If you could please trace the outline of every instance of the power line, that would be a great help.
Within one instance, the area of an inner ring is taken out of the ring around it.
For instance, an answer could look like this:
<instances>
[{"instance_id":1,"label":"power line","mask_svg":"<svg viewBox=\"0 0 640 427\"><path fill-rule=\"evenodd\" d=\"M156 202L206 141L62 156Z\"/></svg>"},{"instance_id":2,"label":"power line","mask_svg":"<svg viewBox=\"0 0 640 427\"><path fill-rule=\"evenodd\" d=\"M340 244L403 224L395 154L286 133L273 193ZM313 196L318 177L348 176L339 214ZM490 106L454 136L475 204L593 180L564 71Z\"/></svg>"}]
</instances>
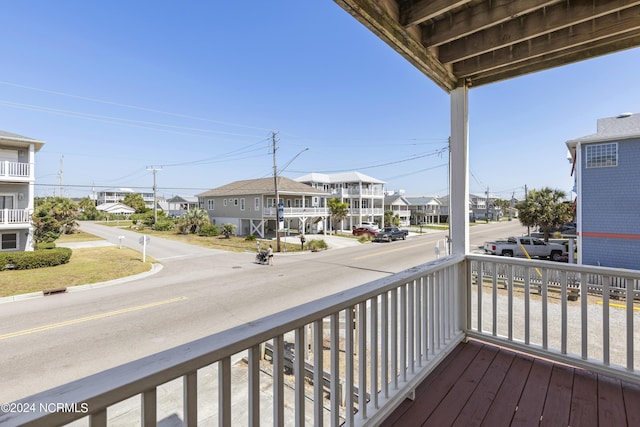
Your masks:
<instances>
[{"instance_id":1,"label":"power line","mask_svg":"<svg viewBox=\"0 0 640 427\"><path fill-rule=\"evenodd\" d=\"M63 92L33 87L4 81L0 81L1 85L9 86L61 96L92 102L132 109L177 117L223 125L239 127L264 131L268 131L270 129L258 127L219 121L201 117L182 114L144 107L93 98L76 95Z\"/></svg>"}]
</instances>

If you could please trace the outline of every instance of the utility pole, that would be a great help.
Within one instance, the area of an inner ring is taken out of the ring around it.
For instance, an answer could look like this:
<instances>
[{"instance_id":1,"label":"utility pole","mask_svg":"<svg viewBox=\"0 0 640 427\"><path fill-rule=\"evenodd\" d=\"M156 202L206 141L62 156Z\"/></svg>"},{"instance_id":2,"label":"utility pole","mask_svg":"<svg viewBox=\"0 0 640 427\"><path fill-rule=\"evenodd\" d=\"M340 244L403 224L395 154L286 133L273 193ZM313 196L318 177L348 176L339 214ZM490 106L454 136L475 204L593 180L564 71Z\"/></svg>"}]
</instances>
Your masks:
<instances>
[{"instance_id":1,"label":"utility pole","mask_svg":"<svg viewBox=\"0 0 640 427\"><path fill-rule=\"evenodd\" d=\"M525 191L525 201L528 201L528 190L527 185L526 183L524 187ZM531 227L527 226L527 236L530 236L530 228Z\"/></svg>"},{"instance_id":2,"label":"utility pole","mask_svg":"<svg viewBox=\"0 0 640 427\"><path fill-rule=\"evenodd\" d=\"M277 166L276 157L277 145L276 147L277 140L276 138L277 132L272 132L273 156L273 168L274 184L276 215L276 251L279 252L281 251L281 242L280 238L281 220L280 222L281 209L279 200L278 181Z\"/></svg>"},{"instance_id":3,"label":"utility pole","mask_svg":"<svg viewBox=\"0 0 640 427\"><path fill-rule=\"evenodd\" d=\"M154 220L154 224L158 223L157 222L157 194L156 175L158 170L161 170L161 167L155 166L149 166L148 165L147 170L151 170L153 173L153 202Z\"/></svg>"},{"instance_id":4,"label":"utility pole","mask_svg":"<svg viewBox=\"0 0 640 427\"><path fill-rule=\"evenodd\" d=\"M486 223L489 223L489 188L488 186L486 192L485 215Z\"/></svg>"},{"instance_id":5,"label":"utility pole","mask_svg":"<svg viewBox=\"0 0 640 427\"><path fill-rule=\"evenodd\" d=\"M59 196L62 197L63 197L63 163L64 155L62 155L60 159L59 181Z\"/></svg>"}]
</instances>

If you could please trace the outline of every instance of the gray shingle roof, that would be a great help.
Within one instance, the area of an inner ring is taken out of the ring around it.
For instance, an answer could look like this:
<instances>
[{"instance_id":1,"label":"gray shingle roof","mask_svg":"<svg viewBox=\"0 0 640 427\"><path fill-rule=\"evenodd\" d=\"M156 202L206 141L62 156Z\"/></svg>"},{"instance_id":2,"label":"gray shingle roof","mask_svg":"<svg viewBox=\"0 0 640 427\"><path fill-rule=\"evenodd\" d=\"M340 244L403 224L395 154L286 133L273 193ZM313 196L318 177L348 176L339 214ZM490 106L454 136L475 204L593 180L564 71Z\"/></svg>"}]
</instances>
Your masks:
<instances>
[{"instance_id":1,"label":"gray shingle roof","mask_svg":"<svg viewBox=\"0 0 640 427\"><path fill-rule=\"evenodd\" d=\"M247 180L236 181L204 192L197 195L199 197L224 196L230 196L250 194L269 194L273 195L275 191L274 186L274 178L266 178ZM323 191L285 177L279 177L278 186L278 190L280 194L296 194L319 195L329 195Z\"/></svg>"},{"instance_id":2,"label":"gray shingle roof","mask_svg":"<svg viewBox=\"0 0 640 427\"><path fill-rule=\"evenodd\" d=\"M44 145L43 141L38 140L10 132L0 130L0 141L6 143L18 145L22 145L33 144L37 152L40 148Z\"/></svg>"},{"instance_id":3,"label":"gray shingle roof","mask_svg":"<svg viewBox=\"0 0 640 427\"><path fill-rule=\"evenodd\" d=\"M640 114L634 114L626 113L615 117L602 118L597 120L597 133L584 136L567 142L569 144L579 142L591 142L631 138L640 136Z\"/></svg>"}]
</instances>

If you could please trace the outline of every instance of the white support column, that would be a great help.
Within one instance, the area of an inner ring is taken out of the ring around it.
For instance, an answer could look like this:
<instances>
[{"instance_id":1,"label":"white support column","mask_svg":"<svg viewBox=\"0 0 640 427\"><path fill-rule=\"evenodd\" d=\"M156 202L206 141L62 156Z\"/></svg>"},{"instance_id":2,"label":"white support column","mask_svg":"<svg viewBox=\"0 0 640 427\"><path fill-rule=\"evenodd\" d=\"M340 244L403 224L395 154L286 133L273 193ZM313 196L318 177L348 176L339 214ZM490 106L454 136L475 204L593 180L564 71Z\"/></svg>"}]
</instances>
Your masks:
<instances>
[{"instance_id":1,"label":"white support column","mask_svg":"<svg viewBox=\"0 0 640 427\"><path fill-rule=\"evenodd\" d=\"M468 135L468 88L464 86L455 89L450 93L451 111L450 163L450 191L449 210L451 245L451 254L466 254L469 249L469 217L468 213L469 187Z\"/></svg>"}]
</instances>

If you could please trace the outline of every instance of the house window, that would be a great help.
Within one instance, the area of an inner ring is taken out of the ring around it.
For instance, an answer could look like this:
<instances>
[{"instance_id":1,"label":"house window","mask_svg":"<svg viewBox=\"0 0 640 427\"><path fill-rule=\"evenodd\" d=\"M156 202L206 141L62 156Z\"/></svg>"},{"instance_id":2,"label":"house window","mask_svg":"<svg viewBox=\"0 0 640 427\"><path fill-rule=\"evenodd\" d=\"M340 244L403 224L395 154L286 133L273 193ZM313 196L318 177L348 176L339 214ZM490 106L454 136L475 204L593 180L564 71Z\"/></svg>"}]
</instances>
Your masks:
<instances>
[{"instance_id":1,"label":"house window","mask_svg":"<svg viewBox=\"0 0 640 427\"><path fill-rule=\"evenodd\" d=\"M586 145L586 168L612 167L617 166L618 154L617 149L619 145L616 143L604 143L602 144L592 144Z\"/></svg>"},{"instance_id":2,"label":"house window","mask_svg":"<svg viewBox=\"0 0 640 427\"><path fill-rule=\"evenodd\" d=\"M295 207L298 208L302 207L302 200L300 199L296 199L295 202Z\"/></svg>"},{"instance_id":3,"label":"house window","mask_svg":"<svg viewBox=\"0 0 640 427\"><path fill-rule=\"evenodd\" d=\"M1 235L0 248L2 250L13 250L17 249L17 233L7 233Z\"/></svg>"},{"instance_id":4,"label":"house window","mask_svg":"<svg viewBox=\"0 0 640 427\"><path fill-rule=\"evenodd\" d=\"M257 212L260 208L260 198L256 197L254 200L254 208Z\"/></svg>"},{"instance_id":5,"label":"house window","mask_svg":"<svg viewBox=\"0 0 640 427\"><path fill-rule=\"evenodd\" d=\"M14 207L14 199L13 195L1 195L0 193L0 209L13 209Z\"/></svg>"},{"instance_id":6,"label":"house window","mask_svg":"<svg viewBox=\"0 0 640 427\"><path fill-rule=\"evenodd\" d=\"M238 206L239 202L238 199L234 199L234 206Z\"/></svg>"},{"instance_id":7,"label":"house window","mask_svg":"<svg viewBox=\"0 0 640 427\"><path fill-rule=\"evenodd\" d=\"M208 199L207 202L207 209L210 210L214 210L215 205L214 203L214 199Z\"/></svg>"},{"instance_id":8,"label":"house window","mask_svg":"<svg viewBox=\"0 0 640 427\"><path fill-rule=\"evenodd\" d=\"M267 208L270 208L275 207L275 198L267 198Z\"/></svg>"},{"instance_id":9,"label":"house window","mask_svg":"<svg viewBox=\"0 0 640 427\"><path fill-rule=\"evenodd\" d=\"M240 210L243 211L245 210L245 200L246 199L242 198L240 200Z\"/></svg>"},{"instance_id":10,"label":"house window","mask_svg":"<svg viewBox=\"0 0 640 427\"><path fill-rule=\"evenodd\" d=\"M223 199L223 206L225 206L226 208L227 204L227 199Z\"/></svg>"}]
</instances>

